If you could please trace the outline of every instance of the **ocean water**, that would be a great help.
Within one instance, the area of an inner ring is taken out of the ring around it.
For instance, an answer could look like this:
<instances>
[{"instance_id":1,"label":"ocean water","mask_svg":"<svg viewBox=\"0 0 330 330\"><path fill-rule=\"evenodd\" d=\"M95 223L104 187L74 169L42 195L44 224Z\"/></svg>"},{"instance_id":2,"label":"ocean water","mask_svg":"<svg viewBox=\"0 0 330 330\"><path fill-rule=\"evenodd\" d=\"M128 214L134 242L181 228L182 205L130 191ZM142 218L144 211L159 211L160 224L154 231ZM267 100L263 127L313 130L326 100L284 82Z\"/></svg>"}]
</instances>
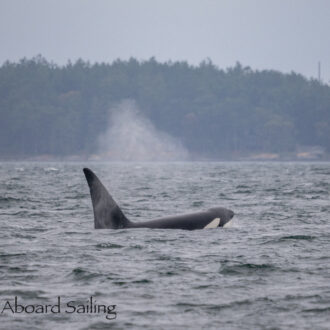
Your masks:
<instances>
[{"instance_id":1,"label":"ocean water","mask_svg":"<svg viewBox=\"0 0 330 330\"><path fill-rule=\"evenodd\" d=\"M0 163L0 329L260 329L330 329L330 163L216 163L32 163ZM143 229L117 230L94 230L92 207L88 187L81 169L86 166L94 170L127 216L135 222L168 215L202 210L214 206L223 206L231 209L236 213L231 227L196 231ZM95 305L110 306L109 315L103 311L88 312L91 296ZM14 310L15 297L25 310L20 313L20 307ZM45 312L45 305L53 306L53 311ZM60 298L60 310L55 309Z\"/></svg>"}]
</instances>

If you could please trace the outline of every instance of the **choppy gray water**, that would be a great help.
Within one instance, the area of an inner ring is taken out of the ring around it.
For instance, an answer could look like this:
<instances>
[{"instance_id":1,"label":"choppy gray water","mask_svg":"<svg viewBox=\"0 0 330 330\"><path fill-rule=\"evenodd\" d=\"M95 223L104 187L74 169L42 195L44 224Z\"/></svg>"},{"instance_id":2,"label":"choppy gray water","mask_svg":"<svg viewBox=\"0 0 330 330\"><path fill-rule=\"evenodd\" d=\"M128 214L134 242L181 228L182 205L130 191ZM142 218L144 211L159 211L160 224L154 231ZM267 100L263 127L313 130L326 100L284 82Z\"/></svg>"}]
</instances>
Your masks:
<instances>
[{"instance_id":1,"label":"choppy gray water","mask_svg":"<svg viewBox=\"0 0 330 330\"><path fill-rule=\"evenodd\" d=\"M59 295L63 304L73 300L76 304L86 304L91 295L99 303L116 306L116 320L107 320L104 314L70 313L46 314L13 314L7 308L0 316L0 327L6 329L103 329L109 327L116 329L285 329L330 329L330 224L329 220L330 163L113 163L105 164L87 163L0 163L0 314L7 300L13 303L16 295L20 304L55 304ZM191 231L143 229L119 230L94 230L92 208L88 189L82 170L86 165L95 171L129 218L136 221L221 206L236 211L232 228Z\"/></svg>"}]
</instances>

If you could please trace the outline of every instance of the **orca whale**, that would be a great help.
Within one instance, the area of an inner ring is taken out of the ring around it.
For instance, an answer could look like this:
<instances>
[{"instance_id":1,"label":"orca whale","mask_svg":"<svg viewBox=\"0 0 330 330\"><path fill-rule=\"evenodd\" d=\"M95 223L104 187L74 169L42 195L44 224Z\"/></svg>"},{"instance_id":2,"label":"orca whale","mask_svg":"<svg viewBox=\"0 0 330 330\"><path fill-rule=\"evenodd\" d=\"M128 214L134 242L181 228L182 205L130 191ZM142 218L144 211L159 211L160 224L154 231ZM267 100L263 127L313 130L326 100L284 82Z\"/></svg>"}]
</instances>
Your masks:
<instances>
[{"instance_id":1,"label":"orca whale","mask_svg":"<svg viewBox=\"0 0 330 330\"><path fill-rule=\"evenodd\" d=\"M235 212L222 207L214 207L202 212L165 217L149 221L141 222L133 222L128 220L96 175L89 168L84 168L83 171L89 186L93 209L94 215L94 225L95 229L101 229L108 228L112 229L131 228L148 228L171 229L181 229L190 230L223 227L227 226L233 217Z\"/></svg>"}]
</instances>

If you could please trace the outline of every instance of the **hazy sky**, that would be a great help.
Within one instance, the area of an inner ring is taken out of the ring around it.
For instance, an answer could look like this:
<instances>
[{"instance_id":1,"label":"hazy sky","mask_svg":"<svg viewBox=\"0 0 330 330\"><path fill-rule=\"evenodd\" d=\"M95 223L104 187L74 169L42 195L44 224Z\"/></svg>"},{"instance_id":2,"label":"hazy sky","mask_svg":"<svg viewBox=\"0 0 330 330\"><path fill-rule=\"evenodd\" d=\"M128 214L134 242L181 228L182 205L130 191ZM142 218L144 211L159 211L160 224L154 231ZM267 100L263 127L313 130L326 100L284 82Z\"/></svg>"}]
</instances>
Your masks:
<instances>
[{"instance_id":1,"label":"hazy sky","mask_svg":"<svg viewBox=\"0 0 330 330\"><path fill-rule=\"evenodd\" d=\"M82 58L91 62L102 61L110 62L117 58L126 59L132 56L142 60L155 56L159 61L176 60L186 60L192 64L197 64L208 57L217 65L222 68L234 65L236 61L255 69L273 69L285 72L295 71L310 77L317 77L317 64L321 61L321 74L324 82L330 82L330 0L164 0L0 0L0 64L7 60L16 61L23 57L30 57L40 54L59 64L64 64L70 59Z\"/></svg>"}]
</instances>

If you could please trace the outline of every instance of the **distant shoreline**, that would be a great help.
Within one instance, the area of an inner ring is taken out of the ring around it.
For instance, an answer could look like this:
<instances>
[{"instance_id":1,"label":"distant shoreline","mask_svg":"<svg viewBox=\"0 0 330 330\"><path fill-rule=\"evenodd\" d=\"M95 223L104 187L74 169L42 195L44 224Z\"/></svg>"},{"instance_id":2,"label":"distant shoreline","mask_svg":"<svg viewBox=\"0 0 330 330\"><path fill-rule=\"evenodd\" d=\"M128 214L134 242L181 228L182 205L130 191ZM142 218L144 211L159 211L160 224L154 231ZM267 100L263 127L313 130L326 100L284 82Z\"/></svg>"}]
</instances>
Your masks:
<instances>
[{"instance_id":1,"label":"distant shoreline","mask_svg":"<svg viewBox=\"0 0 330 330\"><path fill-rule=\"evenodd\" d=\"M210 157L193 155L187 159L183 160L178 159L176 160L138 159L127 160L103 158L99 156L89 155L59 156L49 155L27 156L0 156L0 162L38 162L42 163L55 162L68 162L77 163L81 162L110 163L168 163L191 162L330 162L330 154L325 153L320 157L309 155L308 154L298 155L296 153L284 154L262 153L257 153L255 154L244 154L226 155L226 157Z\"/></svg>"}]
</instances>

